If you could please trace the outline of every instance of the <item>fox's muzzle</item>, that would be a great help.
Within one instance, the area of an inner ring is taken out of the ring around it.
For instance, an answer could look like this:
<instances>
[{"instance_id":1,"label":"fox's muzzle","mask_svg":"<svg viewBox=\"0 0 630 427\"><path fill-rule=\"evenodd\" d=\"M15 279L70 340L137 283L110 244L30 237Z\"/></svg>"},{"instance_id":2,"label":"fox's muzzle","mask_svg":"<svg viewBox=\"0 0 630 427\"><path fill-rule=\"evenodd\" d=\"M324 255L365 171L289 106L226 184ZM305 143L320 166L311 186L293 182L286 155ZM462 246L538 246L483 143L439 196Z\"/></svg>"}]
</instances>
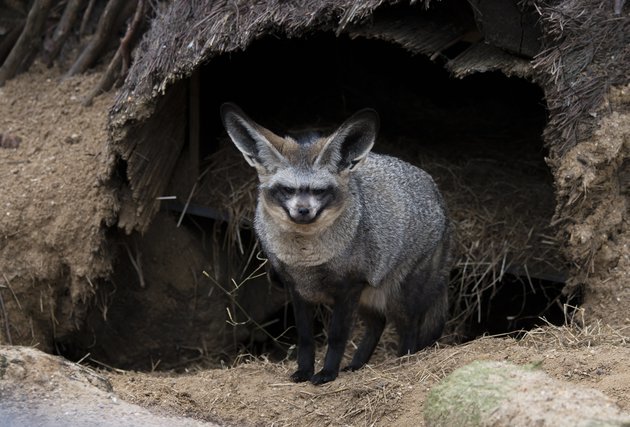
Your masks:
<instances>
[{"instance_id":1,"label":"fox's muzzle","mask_svg":"<svg viewBox=\"0 0 630 427\"><path fill-rule=\"evenodd\" d=\"M317 217L318 209L317 204L313 197L308 195L299 195L292 198L289 202L287 208L288 215L292 221L298 224L308 224L314 222Z\"/></svg>"}]
</instances>

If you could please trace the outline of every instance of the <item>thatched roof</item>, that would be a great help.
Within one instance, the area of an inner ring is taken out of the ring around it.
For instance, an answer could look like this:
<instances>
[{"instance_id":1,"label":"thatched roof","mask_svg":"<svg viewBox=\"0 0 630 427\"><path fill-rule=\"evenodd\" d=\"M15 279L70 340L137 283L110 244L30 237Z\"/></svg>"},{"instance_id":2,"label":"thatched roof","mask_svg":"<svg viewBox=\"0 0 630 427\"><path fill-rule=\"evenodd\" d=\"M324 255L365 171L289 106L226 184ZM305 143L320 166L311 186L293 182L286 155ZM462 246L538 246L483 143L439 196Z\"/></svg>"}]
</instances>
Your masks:
<instances>
[{"instance_id":1,"label":"thatched roof","mask_svg":"<svg viewBox=\"0 0 630 427\"><path fill-rule=\"evenodd\" d=\"M383 0L358 1L354 0L330 1L309 0L303 1L175 1L159 12L150 29L136 50L136 58L123 87L111 112L111 133L113 142L120 155L128 164L127 173L135 206L124 209L120 225L129 230L136 228L145 230L158 205L155 200L161 190L151 183L154 170L171 171L183 142L183 137L177 139L174 128L162 129L157 135L171 135L168 152L154 152L150 136L139 129L148 126L159 126L163 121L150 119L161 100L167 98L166 91L175 83L190 76L197 67L219 54L246 49L251 42L266 34L279 34L286 38L297 37L316 30L340 32L350 24L358 22L370 16Z\"/></svg>"},{"instance_id":2,"label":"thatched roof","mask_svg":"<svg viewBox=\"0 0 630 427\"><path fill-rule=\"evenodd\" d=\"M590 0L540 1L528 0L540 11L544 48L532 63L545 90L550 119L544 136L552 151L552 158L560 157L581 140L589 137L599 118L597 114L611 86L627 84L630 78L630 16L627 11L619 15L614 12L613 1Z\"/></svg>"},{"instance_id":3,"label":"thatched roof","mask_svg":"<svg viewBox=\"0 0 630 427\"><path fill-rule=\"evenodd\" d=\"M381 7L413 5L417 1L405 2L394 0L353 0L225 1L174 1L160 11L136 51L136 59L110 113L110 135L116 152L126 163L133 204L123 208L120 224L127 229L145 229L158 206L156 200L162 188L152 178L157 170L163 175L171 171L183 143L183 129L176 128L173 117L160 117L161 106L181 103L180 111L185 108L185 100L170 90L177 83L190 76L195 69L220 54L246 49L251 42L265 35L294 38L318 32L344 33L352 37L377 38L395 43L412 52L433 57L460 40L464 40L471 31L457 14L439 9L433 13L435 3L426 0L420 5L428 10L427 16L384 16L376 20L375 13ZM500 69L511 75L528 76L532 70L527 60L511 54L523 55L518 44L508 37L504 37L509 43L501 48L476 42L471 49L447 65L449 69L461 76L477 71ZM528 35L528 43L519 42L531 51L536 44L534 32ZM511 12L518 18L523 12L515 7ZM156 148L156 135L163 142ZM520 27L513 31L521 34ZM532 8L526 14L534 13Z\"/></svg>"},{"instance_id":4,"label":"thatched roof","mask_svg":"<svg viewBox=\"0 0 630 427\"><path fill-rule=\"evenodd\" d=\"M245 50L252 41L269 34L288 38L301 37L319 31L383 39L397 43L412 52L432 57L449 44L466 37L470 29L462 26L455 14L413 15L406 19L374 20L375 11L384 6L409 4L398 0L343 0L207 1L173 1L159 12L136 52L135 61L111 111L110 134L117 152L125 162L136 211L123 216L123 227L145 229L157 207L158 185L151 182L151 171L171 171L181 145L180 130L167 126L153 115L160 105L176 102L167 95L169 88L189 76L200 65L223 53ZM593 112L599 108L610 86L627 81L630 67L630 20L626 14L614 15L612 2L597 0L530 0L523 2L484 2L472 1L475 19L484 39L447 64L447 68L460 77L473 72L499 69L509 75L533 76L545 89L550 116L545 138L551 149L552 159L561 156L581 138L588 137L596 119ZM148 134L137 128L155 127L153 134L172 139L169 148L154 151L144 146L156 144ZM421 4L430 12L443 3L424 0ZM539 35L544 49L531 61L538 48ZM490 19L497 14L498 7L502 20ZM519 33L510 38L510 28Z\"/></svg>"}]
</instances>

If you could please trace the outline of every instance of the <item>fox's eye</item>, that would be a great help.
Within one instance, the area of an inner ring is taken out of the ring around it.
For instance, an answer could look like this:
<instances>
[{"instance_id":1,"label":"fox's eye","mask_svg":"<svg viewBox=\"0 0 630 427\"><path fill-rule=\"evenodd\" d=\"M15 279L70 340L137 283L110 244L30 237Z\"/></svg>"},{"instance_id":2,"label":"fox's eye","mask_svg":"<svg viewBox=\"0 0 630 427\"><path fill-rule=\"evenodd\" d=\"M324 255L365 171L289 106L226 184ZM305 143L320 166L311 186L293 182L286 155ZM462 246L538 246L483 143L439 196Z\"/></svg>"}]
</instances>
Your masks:
<instances>
[{"instance_id":1,"label":"fox's eye","mask_svg":"<svg viewBox=\"0 0 630 427\"><path fill-rule=\"evenodd\" d=\"M291 187L285 186L281 186L280 189L283 193L287 195L291 195L295 193L295 189Z\"/></svg>"},{"instance_id":2,"label":"fox's eye","mask_svg":"<svg viewBox=\"0 0 630 427\"><path fill-rule=\"evenodd\" d=\"M310 190L313 195L318 196L325 195L323 194L329 193L333 190L332 189L331 187L326 187L324 188L314 188Z\"/></svg>"}]
</instances>

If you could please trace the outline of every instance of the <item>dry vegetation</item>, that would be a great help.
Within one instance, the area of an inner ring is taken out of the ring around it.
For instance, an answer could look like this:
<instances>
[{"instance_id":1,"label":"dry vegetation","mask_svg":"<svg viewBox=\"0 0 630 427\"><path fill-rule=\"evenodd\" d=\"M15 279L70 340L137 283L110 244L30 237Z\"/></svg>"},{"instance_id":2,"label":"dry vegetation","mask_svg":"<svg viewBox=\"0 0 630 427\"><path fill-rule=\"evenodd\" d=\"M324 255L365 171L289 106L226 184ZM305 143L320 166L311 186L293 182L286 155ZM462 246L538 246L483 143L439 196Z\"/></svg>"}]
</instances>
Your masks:
<instances>
[{"instance_id":1,"label":"dry vegetation","mask_svg":"<svg viewBox=\"0 0 630 427\"><path fill-rule=\"evenodd\" d=\"M630 392L630 378L624 367L630 356L628 331L613 330L600 325L587 328L572 326L539 328L530 332L520 341L509 338L487 337L462 345L428 349L410 357L395 358L379 347L372 364L354 373L342 373L335 382L318 387L307 384L296 384L287 380L295 362L273 362L259 358L243 358L235 364L219 369L197 371L193 368L186 373L109 373L108 378L122 398L147 407L166 409L175 413L207 420L219 420L236 425L423 425L423 405L432 386L456 369L474 360L509 361L521 365L535 363L551 376L579 386L594 387L611 397L626 411L630 410L627 398Z\"/></svg>"}]
</instances>

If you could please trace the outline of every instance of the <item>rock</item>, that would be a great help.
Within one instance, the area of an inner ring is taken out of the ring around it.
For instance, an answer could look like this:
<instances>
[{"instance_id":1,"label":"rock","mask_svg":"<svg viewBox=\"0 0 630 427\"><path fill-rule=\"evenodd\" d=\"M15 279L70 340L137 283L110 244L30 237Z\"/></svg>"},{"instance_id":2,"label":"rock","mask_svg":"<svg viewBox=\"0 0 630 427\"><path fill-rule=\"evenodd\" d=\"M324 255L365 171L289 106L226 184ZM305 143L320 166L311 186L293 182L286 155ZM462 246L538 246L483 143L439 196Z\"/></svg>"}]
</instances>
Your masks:
<instances>
[{"instance_id":1,"label":"rock","mask_svg":"<svg viewBox=\"0 0 630 427\"><path fill-rule=\"evenodd\" d=\"M20 347L0 346L0 426L37 426L41 427L84 426L112 427L121 425L133 427L139 426L153 427L165 426L192 427L217 427L216 424L180 417L167 416L154 413L144 408L120 400L113 392L111 384L94 370L68 361L60 357L48 355L34 348Z\"/></svg>"},{"instance_id":2,"label":"rock","mask_svg":"<svg viewBox=\"0 0 630 427\"><path fill-rule=\"evenodd\" d=\"M82 138L81 135L74 133L65 138L65 142L68 144L73 145L78 143L81 142Z\"/></svg>"},{"instance_id":3,"label":"rock","mask_svg":"<svg viewBox=\"0 0 630 427\"><path fill-rule=\"evenodd\" d=\"M552 378L534 367L520 367L506 362L476 361L455 371L439 384L432 389L425 404L424 413L427 426L503 426L518 427L535 426L539 427L552 426L630 426L630 414L623 413L613 401L602 393L594 389L579 387Z\"/></svg>"}]
</instances>

